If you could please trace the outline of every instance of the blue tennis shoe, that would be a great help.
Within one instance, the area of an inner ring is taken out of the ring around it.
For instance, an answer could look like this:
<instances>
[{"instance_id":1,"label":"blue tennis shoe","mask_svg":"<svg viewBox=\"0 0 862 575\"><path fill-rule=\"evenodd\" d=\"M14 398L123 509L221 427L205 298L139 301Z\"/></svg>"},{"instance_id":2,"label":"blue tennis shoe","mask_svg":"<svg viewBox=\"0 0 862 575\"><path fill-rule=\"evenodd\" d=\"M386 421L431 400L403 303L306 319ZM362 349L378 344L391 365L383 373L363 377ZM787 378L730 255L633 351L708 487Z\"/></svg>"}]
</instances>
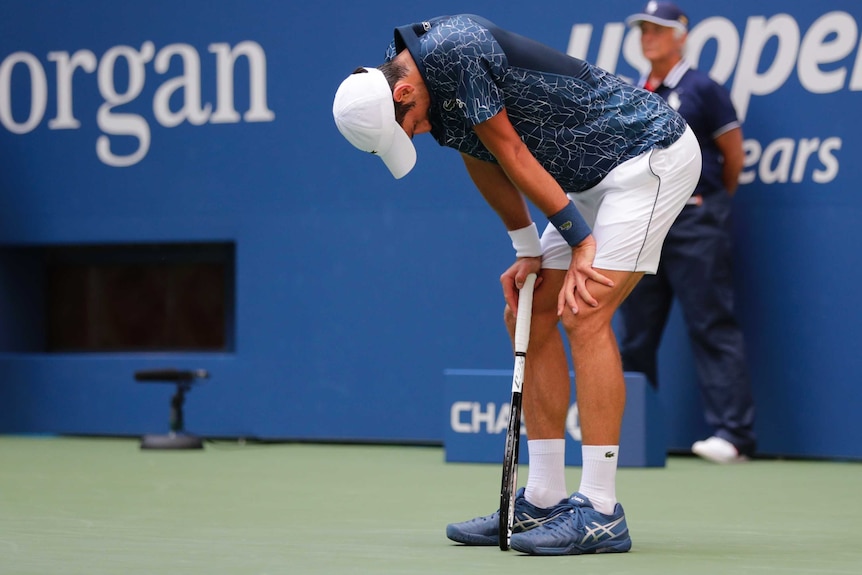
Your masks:
<instances>
[{"instance_id":1,"label":"blue tennis shoe","mask_svg":"<svg viewBox=\"0 0 862 575\"><path fill-rule=\"evenodd\" d=\"M490 515L475 518L464 522L449 524L446 529L447 537L453 541L467 545L476 546L497 546L499 541L499 510ZM558 514L569 509L568 500L564 499L556 506L549 508L540 508L529 503L524 496L525 490L522 486L516 493L513 533L523 533L545 524L550 521Z\"/></svg>"},{"instance_id":2,"label":"blue tennis shoe","mask_svg":"<svg viewBox=\"0 0 862 575\"><path fill-rule=\"evenodd\" d=\"M630 551L632 544L622 506L618 502L612 515L605 515L594 509L588 498L579 493L575 493L566 501L555 507L557 511L551 519L534 529L513 534L511 541L511 548L521 552L533 555L573 555Z\"/></svg>"}]
</instances>

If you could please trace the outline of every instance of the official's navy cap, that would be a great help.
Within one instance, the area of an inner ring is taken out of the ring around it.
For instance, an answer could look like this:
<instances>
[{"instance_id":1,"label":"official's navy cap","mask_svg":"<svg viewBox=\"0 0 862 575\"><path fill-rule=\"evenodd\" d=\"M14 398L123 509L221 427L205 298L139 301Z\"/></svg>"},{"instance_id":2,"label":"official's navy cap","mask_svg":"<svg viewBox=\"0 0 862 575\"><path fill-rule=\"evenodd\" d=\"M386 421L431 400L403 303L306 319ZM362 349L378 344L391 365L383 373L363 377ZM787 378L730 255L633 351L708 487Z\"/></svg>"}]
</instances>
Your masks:
<instances>
[{"instance_id":1,"label":"official's navy cap","mask_svg":"<svg viewBox=\"0 0 862 575\"><path fill-rule=\"evenodd\" d=\"M642 13L635 14L626 18L626 24L631 27L637 26L644 21L653 23L660 26L676 28L686 32L688 25L688 18L680 8L671 2L651 0L646 6Z\"/></svg>"}]
</instances>

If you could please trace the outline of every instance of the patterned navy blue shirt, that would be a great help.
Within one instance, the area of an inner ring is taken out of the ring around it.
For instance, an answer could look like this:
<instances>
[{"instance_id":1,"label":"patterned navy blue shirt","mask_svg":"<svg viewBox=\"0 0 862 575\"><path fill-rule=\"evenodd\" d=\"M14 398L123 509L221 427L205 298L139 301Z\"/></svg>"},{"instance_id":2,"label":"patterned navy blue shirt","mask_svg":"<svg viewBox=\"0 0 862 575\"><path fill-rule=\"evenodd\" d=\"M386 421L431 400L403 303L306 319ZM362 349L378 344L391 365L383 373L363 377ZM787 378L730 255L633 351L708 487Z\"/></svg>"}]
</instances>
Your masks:
<instances>
[{"instance_id":1,"label":"patterned navy blue shirt","mask_svg":"<svg viewBox=\"0 0 862 575\"><path fill-rule=\"evenodd\" d=\"M703 160L701 177L694 193L706 196L717 192L726 193L723 177L723 156L715 142L716 137L741 126L727 90L704 73L692 68L686 60L682 60L675 65L655 91L685 118L698 140L702 151ZM642 76L639 85L643 86L648 77Z\"/></svg>"},{"instance_id":2,"label":"patterned navy blue shirt","mask_svg":"<svg viewBox=\"0 0 862 575\"><path fill-rule=\"evenodd\" d=\"M403 49L409 50L424 80L431 98L429 114L433 137L441 144L482 160L497 162L472 130L473 126L488 120L505 108L513 126L531 152L567 193L583 191L594 186L616 166L653 148L664 148L676 141L686 129L686 122L660 98L584 61L566 55L537 42L501 29L481 17L471 15L442 16L428 21L397 28L386 55L387 62Z\"/></svg>"}]
</instances>

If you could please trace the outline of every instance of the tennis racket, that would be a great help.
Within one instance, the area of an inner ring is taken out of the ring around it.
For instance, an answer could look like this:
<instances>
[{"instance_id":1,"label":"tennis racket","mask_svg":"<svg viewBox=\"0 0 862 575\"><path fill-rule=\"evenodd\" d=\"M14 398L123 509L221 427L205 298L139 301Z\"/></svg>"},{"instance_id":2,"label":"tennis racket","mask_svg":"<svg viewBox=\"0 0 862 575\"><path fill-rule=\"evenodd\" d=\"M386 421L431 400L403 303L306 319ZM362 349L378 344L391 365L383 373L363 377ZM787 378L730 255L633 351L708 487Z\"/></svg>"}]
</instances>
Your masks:
<instances>
[{"instance_id":1,"label":"tennis racket","mask_svg":"<svg viewBox=\"0 0 862 575\"><path fill-rule=\"evenodd\" d=\"M499 548L504 551L509 550L513 528L519 454L522 396L527 348L529 342L534 284L536 279L536 274L529 274L519 293L519 297L514 340L515 361L513 374L509 421L508 425L503 463L499 518Z\"/></svg>"}]
</instances>

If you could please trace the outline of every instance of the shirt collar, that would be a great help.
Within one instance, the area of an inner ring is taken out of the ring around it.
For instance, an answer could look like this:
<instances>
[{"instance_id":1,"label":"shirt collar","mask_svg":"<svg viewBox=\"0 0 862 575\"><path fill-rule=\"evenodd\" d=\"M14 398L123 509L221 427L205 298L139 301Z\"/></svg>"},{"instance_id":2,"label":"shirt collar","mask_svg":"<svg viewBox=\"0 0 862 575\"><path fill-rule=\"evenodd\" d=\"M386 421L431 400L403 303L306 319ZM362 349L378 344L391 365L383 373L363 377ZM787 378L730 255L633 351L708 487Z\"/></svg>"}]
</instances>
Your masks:
<instances>
[{"instance_id":1,"label":"shirt collar","mask_svg":"<svg viewBox=\"0 0 862 575\"><path fill-rule=\"evenodd\" d=\"M674 66L662 81L661 85L671 89L675 89L684 75L692 66L683 58ZM640 77L638 85L642 87L646 84L649 76L649 71Z\"/></svg>"}]
</instances>

